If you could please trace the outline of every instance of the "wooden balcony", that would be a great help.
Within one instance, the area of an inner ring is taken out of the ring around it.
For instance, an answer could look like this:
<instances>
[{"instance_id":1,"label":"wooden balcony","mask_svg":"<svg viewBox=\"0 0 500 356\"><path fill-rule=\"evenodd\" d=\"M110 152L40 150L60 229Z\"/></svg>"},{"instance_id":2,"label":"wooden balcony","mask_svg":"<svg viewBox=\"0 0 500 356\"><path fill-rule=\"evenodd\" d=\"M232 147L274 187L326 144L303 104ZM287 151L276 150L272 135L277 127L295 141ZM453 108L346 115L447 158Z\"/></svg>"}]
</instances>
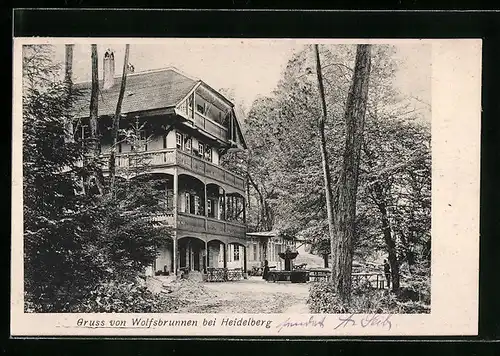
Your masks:
<instances>
[{"instance_id":1,"label":"wooden balcony","mask_svg":"<svg viewBox=\"0 0 500 356\"><path fill-rule=\"evenodd\" d=\"M246 225L239 223L226 221L210 218L203 216L184 213L179 212L177 216L177 224L176 228L180 230L204 233L208 233L216 235L224 235L241 238L246 238ZM163 215L159 215L154 221L161 221L173 226L174 222L173 214L167 214Z\"/></svg>"},{"instance_id":2,"label":"wooden balcony","mask_svg":"<svg viewBox=\"0 0 500 356\"><path fill-rule=\"evenodd\" d=\"M195 126L202 129L206 132L210 134L223 141L228 141L228 130L224 127L211 119L200 113L195 110Z\"/></svg>"},{"instance_id":3,"label":"wooden balcony","mask_svg":"<svg viewBox=\"0 0 500 356\"><path fill-rule=\"evenodd\" d=\"M178 149L162 149L164 150L146 151L132 154L128 153L121 153L116 155L116 168L127 168L132 167L140 161L140 165L148 165L152 167L164 167L177 165L193 172L231 186L240 190L245 190L245 182L243 178L217 165ZM103 154L104 162L109 158L109 154Z\"/></svg>"},{"instance_id":4,"label":"wooden balcony","mask_svg":"<svg viewBox=\"0 0 500 356\"><path fill-rule=\"evenodd\" d=\"M195 111L194 116L191 108L189 108L187 112L181 111L177 111L177 114L187 119L187 124L194 126L202 130L212 136L225 142L229 141L228 140L228 129L210 118L204 115L197 111Z\"/></svg>"}]
</instances>

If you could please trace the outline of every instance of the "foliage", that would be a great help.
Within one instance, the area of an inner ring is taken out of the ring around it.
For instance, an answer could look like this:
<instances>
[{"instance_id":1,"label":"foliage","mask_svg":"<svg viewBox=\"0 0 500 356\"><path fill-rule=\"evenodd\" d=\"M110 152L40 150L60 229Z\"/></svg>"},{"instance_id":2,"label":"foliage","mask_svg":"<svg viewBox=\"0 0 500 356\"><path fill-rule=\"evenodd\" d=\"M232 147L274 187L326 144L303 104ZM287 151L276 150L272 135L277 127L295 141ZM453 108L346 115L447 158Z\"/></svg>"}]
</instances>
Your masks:
<instances>
[{"instance_id":1,"label":"foliage","mask_svg":"<svg viewBox=\"0 0 500 356\"><path fill-rule=\"evenodd\" d=\"M425 113L415 107L410 99L404 97L397 91L394 82L399 65L394 46L374 45L372 51L372 69L360 170L354 248L355 258L379 262L382 254L387 254L390 244L394 244L394 263L397 268L412 269L421 261L430 259L430 210L431 182L430 131ZM320 111L313 59L309 49L305 49L294 54L287 64L277 88L270 96L257 98L249 111L243 127L249 148L247 154L241 156L238 164L248 177L250 194L247 220L258 230L278 230L312 243L311 251L320 255L330 252L325 196L316 123ZM325 129L332 179L337 182L345 132L344 111L354 63L355 47L350 45L324 46L320 47L328 115ZM390 234L384 236L383 218L387 218ZM382 189L375 194L377 185ZM386 208L382 214L381 206Z\"/></svg>"},{"instance_id":2,"label":"foliage","mask_svg":"<svg viewBox=\"0 0 500 356\"><path fill-rule=\"evenodd\" d=\"M26 78L23 96L23 177L25 304L26 310L41 312L70 311L89 298L90 294L112 281L123 283L131 281L156 259L157 247L170 242L170 230L153 220L162 207L158 204L164 194L156 188L154 181L125 180L117 184L116 191L100 195L90 190L82 190L81 181L93 168L81 164L87 154L86 146L67 137L66 124L71 119L70 110L72 97L68 97L66 87L61 81L44 79L51 77L46 71L42 71L44 77L37 81L37 71L25 69L31 76ZM38 53L38 46L25 53ZM42 54L48 54L47 49L43 48ZM32 61L38 66L44 62ZM47 71L52 67L48 62Z\"/></svg>"},{"instance_id":3,"label":"foliage","mask_svg":"<svg viewBox=\"0 0 500 356\"><path fill-rule=\"evenodd\" d=\"M154 294L145 287L133 282L112 282L100 285L95 289L91 291L87 298L71 308L69 312L80 313L157 313L161 312L165 313L172 312L183 304L175 298L162 293L158 294Z\"/></svg>"},{"instance_id":4,"label":"foliage","mask_svg":"<svg viewBox=\"0 0 500 356\"><path fill-rule=\"evenodd\" d=\"M309 305L309 310L313 313L329 313L334 314L339 313L347 313L349 309L347 305L333 292L333 286L331 283L323 282L314 282L310 286L309 296L307 302Z\"/></svg>"},{"instance_id":5,"label":"foliage","mask_svg":"<svg viewBox=\"0 0 500 356\"><path fill-rule=\"evenodd\" d=\"M419 301L407 300L402 300L394 293L387 290L379 290L366 286L362 286L353 289L350 305L343 303L339 297L335 294L333 286L330 282L315 282L310 285L309 296L307 302L312 313L322 313L333 314L344 313L367 314L375 313L382 314L405 314L430 313L430 304Z\"/></svg>"}]
</instances>

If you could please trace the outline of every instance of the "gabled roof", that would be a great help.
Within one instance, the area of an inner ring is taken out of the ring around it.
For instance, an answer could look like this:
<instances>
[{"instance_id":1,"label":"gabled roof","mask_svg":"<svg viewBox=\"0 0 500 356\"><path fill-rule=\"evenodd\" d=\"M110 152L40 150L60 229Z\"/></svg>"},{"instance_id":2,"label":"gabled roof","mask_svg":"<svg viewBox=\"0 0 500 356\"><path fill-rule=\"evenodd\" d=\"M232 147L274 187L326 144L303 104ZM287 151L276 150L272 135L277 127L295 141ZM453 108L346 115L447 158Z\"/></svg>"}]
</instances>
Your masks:
<instances>
[{"instance_id":1,"label":"gabled roof","mask_svg":"<svg viewBox=\"0 0 500 356\"><path fill-rule=\"evenodd\" d=\"M143 72L134 73L127 76L127 82L122 105L122 113L127 114L125 113L172 107L177 105L200 81L189 77L174 68L165 68L165 69ZM114 115L118 99L121 83L121 77L115 77L114 86L107 90L102 90L102 81L100 81L99 110L99 115ZM91 82L75 83L74 87L81 95L74 106L74 112L76 117L88 117L89 113Z\"/></svg>"},{"instance_id":2,"label":"gabled roof","mask_svg":"<svg viewBox=\"0 0 500 356\"><path fill-rule=\"evenodd\" d=\"M234 104L217 91L201 80L188 76L177 69L172 67L162 69L133 73L127 75L127 79L124 98L122 104L121 113L124 114L159 109L172 108L179 104L199 85L204 87L226 103L231 107L234 113ZM102 89L102 81L99 82L99 93L98 110L99 116L111 116L115 114L121 83L121 76L114 77L114 85L110 88L106 90ZM74 105L73 115L78 118L88 117L90 114L91 81L74 83L74 89L79 95ZM236 123L238 131L241 136L243 147L246 148L246 143L241 130L240 123L236 117Z\"/></svg>"}]
</instances>

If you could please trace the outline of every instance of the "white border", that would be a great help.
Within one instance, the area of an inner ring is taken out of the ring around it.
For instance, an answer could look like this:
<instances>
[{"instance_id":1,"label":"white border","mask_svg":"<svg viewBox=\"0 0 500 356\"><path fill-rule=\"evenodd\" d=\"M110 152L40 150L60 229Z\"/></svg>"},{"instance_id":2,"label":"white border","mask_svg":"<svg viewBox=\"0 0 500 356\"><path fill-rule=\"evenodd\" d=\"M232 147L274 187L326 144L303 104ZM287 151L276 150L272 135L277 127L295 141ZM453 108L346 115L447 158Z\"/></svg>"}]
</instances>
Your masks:
<instances>
[{"instance_id":1,"label":"white border","mask_svg":"<svg viewBox=\"0 0 500 356\"><path fill-rule=\"evenodd\" d=\"M14 70L12 184L12 263L11 286L11 335L16 336L147 336L353 336L385 336L478 335L479 212L480 151L481 75L481 39L426 40L401 40L369 39L338 40L316 39L276 39L276 41L294 41L298 43L405 43L419 41L432 44L432 157L433 161L432 182L432 292L431 314L426 315L394 315L390 317L391 327L363 327L360 322L364 316L354 315L357 325L334 329L339 323L339 315L327 315L322 326L286 328L279 331L278 324L288 319L292 321L308 321L309 315L269 314L265 315L149 314L27 314L23 312L22 164L21 45L29 43L132 43L151 44L169 41L181 41L187 45L198 42L220 42L241 41L241 39L140 39L109 38L89 39L62 38L14 38ZM77 320L82 317L95 320L125 320L130 324L132 318L137 316L180 320L184 318L198 320L198 327L118 328L76 328ZM272 320L272 327L222 327L219 322L225 317L233 318L238 317ZM205 327L201 325L204 318L217 320L217 327ZM244 41L270 41L271 39L244 39ZM321 320L323 316L315 315L315 320Z\"/></svg>"}]
</instances>

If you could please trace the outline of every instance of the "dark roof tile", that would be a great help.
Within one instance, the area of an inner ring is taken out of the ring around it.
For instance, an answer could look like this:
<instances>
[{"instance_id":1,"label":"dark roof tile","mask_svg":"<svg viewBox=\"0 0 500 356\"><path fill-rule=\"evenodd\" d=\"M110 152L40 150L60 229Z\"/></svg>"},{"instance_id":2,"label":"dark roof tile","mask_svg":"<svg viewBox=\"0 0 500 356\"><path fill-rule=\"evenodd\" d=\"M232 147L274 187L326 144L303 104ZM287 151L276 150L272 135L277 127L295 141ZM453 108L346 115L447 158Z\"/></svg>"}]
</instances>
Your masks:
<instances>
[{"instance_id":1,"label":"dark roof tile","mask_svg":"<svg viewBox=\"0 0 500 356\"><path fill-rule=\"evenodd\" d=\"M126 113L171 107L177 105L194 87L199 82L180 73L174 69L166 69L155 71L138 73L128 76L121 112ZM121 77L115 78L115 82L112 88L106 90L102 90L102 80L100 83L100 91L98 107L99 115L114 115L118 99L121 83ZM74 106L74 113L76 117L89 117L91 82L79 83L74 85L75 90L80 94Z\"/></svg>"}]
</instances>

